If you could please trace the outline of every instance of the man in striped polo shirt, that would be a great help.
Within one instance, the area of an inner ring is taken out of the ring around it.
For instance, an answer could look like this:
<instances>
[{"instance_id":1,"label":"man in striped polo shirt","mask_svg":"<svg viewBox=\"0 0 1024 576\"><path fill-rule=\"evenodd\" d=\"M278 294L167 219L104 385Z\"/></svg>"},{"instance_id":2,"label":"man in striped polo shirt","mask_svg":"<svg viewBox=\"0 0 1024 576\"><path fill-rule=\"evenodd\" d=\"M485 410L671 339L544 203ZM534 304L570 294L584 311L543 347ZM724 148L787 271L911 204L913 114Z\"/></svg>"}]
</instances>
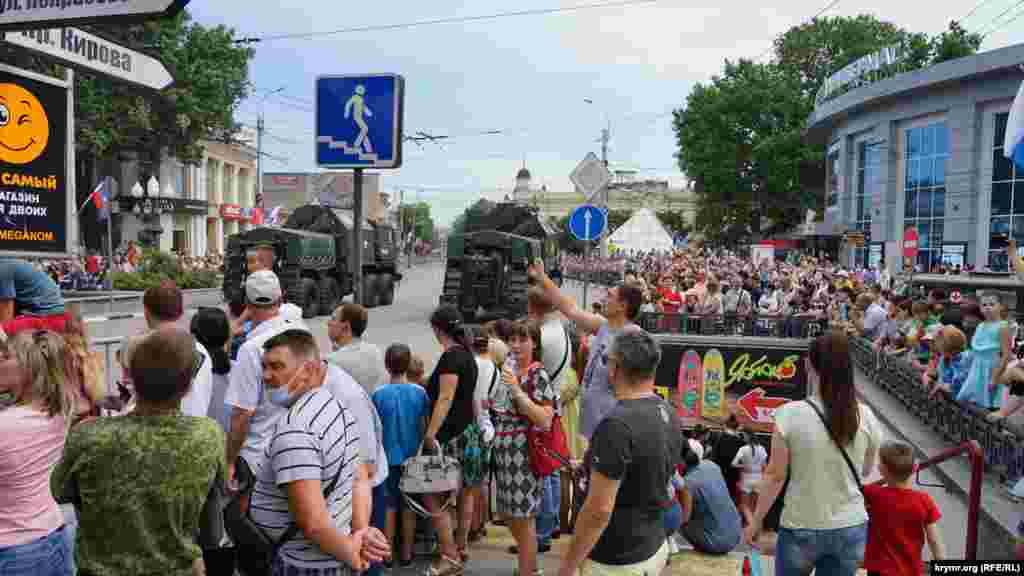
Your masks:
<instances>
[{"instance_id":1,"label":"man in striped polo shirt","mask_svg":"<svg viewBox=\"0 0 1024 576\"><path fill-rule=\"evenodd\" d=\"M273 539L278 540L294 522L298 529L294 536L280 547L273 561L273 575L292 576L334 576L365 570L371 561L378 562L391 555L388 541L379 530L369 527L370 484L360 460L359 439L356 417L324 387L327 369L312 335L306 330L290 328L263 343L263 376L269 401L287 410L278 421L266 449L264 465L260 468L252 497L251 510L254 522Z\"/></svg>"}]
</instances>

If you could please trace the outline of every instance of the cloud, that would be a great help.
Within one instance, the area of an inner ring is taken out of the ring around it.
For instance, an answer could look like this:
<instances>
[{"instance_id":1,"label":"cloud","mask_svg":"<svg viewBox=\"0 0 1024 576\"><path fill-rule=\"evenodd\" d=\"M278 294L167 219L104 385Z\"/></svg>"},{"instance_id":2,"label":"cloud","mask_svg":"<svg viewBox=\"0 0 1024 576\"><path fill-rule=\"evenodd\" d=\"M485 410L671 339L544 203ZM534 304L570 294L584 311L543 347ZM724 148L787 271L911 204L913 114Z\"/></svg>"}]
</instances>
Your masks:
<instances>
[{"instance_id":1,"label":"cloud","mask_svg":"<svg viewBox=\"0 0 1024 576\"><path fill-rule=\"evenodd\" d=\"M320 39L257 44L250 75L257 87L269 90L284 86L286 95L297 100L251 98L239 112L239 120L254 126L262 109L269 129L264 144L266 152L286 159L284 164L265 158L265 170L313 170L313 114L309 109L316 75L378 71L399 72L407 78L406 129L454 136L443 145L405 146L405 166L385 175L383 185L421 186L438 222L447 223L480 196L498 198L512 189L514 176L525 158L536 182L556 191L571 190L568 174L587 152L601 152L595 140L604 126L611 124L611 163L641 170L641 175L681 180L673 157L676 147L669 111L682 105L692 86L720 71L724 60L763 54L777 35L826 6L828 0L785 0L773 3L754 3L747 0L662 0L654 4L580 11L557 16L510 18L496 21L333 36ZM287 3L223 0L193 3L189 8L200 23L230 25L245 35L308 31L580 4L588 0L439 0L430 4L408 0L360 4L357 11L330 0ZM927 4L886 0L844 1L828 12L829 16L868 13L915 31L935 33L945 29L950 19L963 17L975 3L934 0ZM1019 0L990 0L964 23L971 32L999 26L993 19ZM1024 40L1024 17L985 39L985 50ZM484 130L503 130L500 136L472 136Z\"/></svg>"}]
</instances>

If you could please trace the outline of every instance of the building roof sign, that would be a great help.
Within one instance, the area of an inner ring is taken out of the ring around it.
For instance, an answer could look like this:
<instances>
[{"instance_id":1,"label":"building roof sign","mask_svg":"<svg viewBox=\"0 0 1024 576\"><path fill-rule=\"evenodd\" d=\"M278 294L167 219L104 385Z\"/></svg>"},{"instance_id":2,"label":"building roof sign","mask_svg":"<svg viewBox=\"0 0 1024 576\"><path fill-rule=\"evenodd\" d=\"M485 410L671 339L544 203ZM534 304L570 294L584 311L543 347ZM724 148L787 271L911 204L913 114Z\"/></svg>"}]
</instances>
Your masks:
<instances>
[{"instance_id":1,"label":"building roof sign","mask_svg":"<svg viewBox=\"0 0 1024 576\"><path fill-rule=\"evenodd\" d=\"M874 53L861 57L826 79L816 96L816 106L848 88L855 88L878 80L903 71L901 66L907 53L902 45L892 45L884 48Z\"/></svg>"}]
</instances>

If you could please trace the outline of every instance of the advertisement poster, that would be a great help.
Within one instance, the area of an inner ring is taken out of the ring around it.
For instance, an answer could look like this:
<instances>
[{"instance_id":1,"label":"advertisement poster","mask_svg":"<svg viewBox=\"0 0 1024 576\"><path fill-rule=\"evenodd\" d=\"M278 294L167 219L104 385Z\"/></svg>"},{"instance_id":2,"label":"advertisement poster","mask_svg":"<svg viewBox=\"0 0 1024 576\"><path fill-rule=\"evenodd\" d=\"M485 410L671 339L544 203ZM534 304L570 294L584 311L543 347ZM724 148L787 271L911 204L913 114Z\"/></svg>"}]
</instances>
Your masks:
<instances>
[{"instance_id":1,"label":"advertisement poster","mask_svg":"<svg viewBox=\"0 0 1024 576\"><path fill-rule=\"evenodd\" d=\"M0 252L63 254L68 251L68 131L68 90L63 86L17 75L4 68L0 70Z\"/></svg>"},{"instance_id":2,"label":"advertisement poster","mask_svg":"<svg viewBox=\"0 0 1024 576\"><path fill-rule=\"evenodd\" d=\"M874 242L869 245L868 262L868 268L872 270L878 269L883 257L883 251L884 245L880 242Z\"/></svg>"},{"instance_id":3,"label":"advertisement poster","mask_svg":"<svg viewBox=\"0 0 1024 576\"><path fill-rule=\"evenodd\" d=\"M805 368L806 344L805 340L794 340L791 345L766 346L766 339L674 337L658 337L662 347L662 358L656 377L656 386L659 394L674 405L685 426L703 425L717 427L723 425L731 414L736 414L741 425L757 432L771 432L773 425L774 410L792 400L802 400L807 394Z\"/></svg>"}]
</instances>

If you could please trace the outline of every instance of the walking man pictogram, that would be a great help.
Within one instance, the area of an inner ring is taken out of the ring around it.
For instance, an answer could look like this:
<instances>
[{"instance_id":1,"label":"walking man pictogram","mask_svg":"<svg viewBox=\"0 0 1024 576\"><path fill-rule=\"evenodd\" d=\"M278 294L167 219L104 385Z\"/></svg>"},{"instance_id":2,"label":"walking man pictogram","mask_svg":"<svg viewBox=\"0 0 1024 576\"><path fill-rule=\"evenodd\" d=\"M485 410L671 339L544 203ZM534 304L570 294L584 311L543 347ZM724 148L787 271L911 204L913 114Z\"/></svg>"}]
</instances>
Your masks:
<instances>
[{"instance_id":1,"label":"walking man pictogram","mask_svg":"<svg viewBox=\"0 0 1024 576\"><path fill-rule=\"evenodd\" d=\"M358 151L360 147L364 147L367 154L373 154L372 145L368 136L368 127L364 115L368 117L372 117L374 113L365 105L364 97L367 89L362 85L357 85L354 92L345 105L345 119L351 116L360 130L359 134L352 146Z\"/></svg>"}]
</instances>

